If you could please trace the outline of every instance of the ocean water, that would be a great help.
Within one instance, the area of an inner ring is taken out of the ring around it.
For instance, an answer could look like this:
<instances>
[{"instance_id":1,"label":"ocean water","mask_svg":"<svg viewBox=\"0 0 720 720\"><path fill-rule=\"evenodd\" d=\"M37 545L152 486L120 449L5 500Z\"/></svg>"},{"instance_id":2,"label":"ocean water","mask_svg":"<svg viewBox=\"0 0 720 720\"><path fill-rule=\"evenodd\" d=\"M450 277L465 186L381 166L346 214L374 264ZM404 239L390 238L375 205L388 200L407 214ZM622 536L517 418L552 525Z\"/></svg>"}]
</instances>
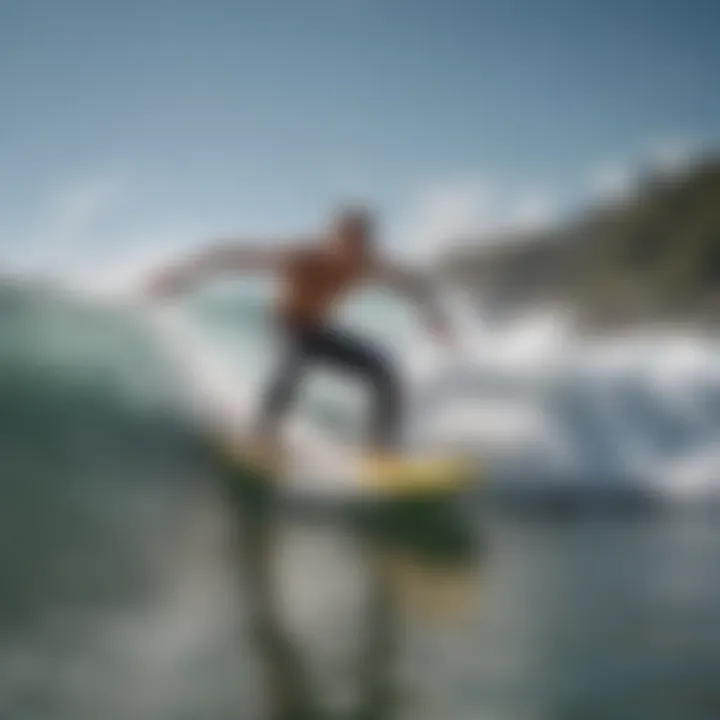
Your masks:
<instances>
[{"instance_id":1,"label":"ocean water","mask_svg":"<svg viewBox=\"0 0 720 720\"><path fill-rule=\"evenodd\" d=\"M715 511L720 388L714 340L676 334L593 343L570 338L557 317L528 319L498 330L485 318L465 318L465 347L444 357L423 344L405 311L374 300L349 310L350 318L389 344L407 372L412 395L408 444L456 443L477 452L489 485L487 495L372 512L311 512L281 503L211 453L197 418L243 404L248 415L269 363L272 338L264 331L262 296L215 296L184 309L182 323L171 314L150 320L130 306L37 288L3 288L0 305L0 717L12 720L298 718L668 718L720 718L720 538ZM363 394L337 379L319 378L296 410L296 423L314 428L317 443L355 442L362 430Z\"/></svg>"}]
</instances>

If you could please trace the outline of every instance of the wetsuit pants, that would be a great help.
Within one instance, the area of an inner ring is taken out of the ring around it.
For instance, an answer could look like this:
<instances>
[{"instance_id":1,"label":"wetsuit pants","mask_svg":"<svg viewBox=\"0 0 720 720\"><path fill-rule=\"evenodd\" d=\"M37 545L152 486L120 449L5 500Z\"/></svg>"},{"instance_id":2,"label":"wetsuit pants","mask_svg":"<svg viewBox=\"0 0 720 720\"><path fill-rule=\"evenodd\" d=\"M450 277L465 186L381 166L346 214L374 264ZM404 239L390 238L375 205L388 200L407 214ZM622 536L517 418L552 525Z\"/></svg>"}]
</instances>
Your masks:
<instances>
[{"instance_id":1,"label":"wetsuit pants","mask_svg":"<svg viewBox=\"0 0 720 720\"><path fill-rule=\"evenodd\" d=\"M263 398L260 416L260 433L273 433L281 417L295 400L300 381L305 370L312 366L321 365L327 366L357 375L369 384L372 392L372 415L370 429L370 442L375 449L393 450L398 447L401 418L401 392L399 380L392 363L384 354L362 339L337 329L322 327L305 328L282 328L286 344L285 355Z\"/></svg>"}]
</instances>

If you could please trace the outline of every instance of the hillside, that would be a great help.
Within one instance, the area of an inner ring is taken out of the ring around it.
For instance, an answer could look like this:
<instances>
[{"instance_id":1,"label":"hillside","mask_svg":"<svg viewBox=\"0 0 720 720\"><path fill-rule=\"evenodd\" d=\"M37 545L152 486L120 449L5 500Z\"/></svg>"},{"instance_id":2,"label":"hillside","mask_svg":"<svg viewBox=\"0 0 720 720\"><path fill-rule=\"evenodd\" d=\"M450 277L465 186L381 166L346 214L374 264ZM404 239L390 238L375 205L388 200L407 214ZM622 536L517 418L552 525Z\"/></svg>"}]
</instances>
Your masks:
<instances>
[{"instance_id":1,"label":"hillside","mask_svg":"<svg viewBox=\"0 0 720 720\"><path fill-rule=\"evenodd\" d=\"M679 176L648 176L632 196L614 205L591 208L552 231L500 239L491 245L468 242L444 259L444 274L497 305L515 309L546 302L566 302L576 307L584 320L593 325L612 325L638 322L676 320L705 323L717 317L720 312L720 157L712 157Z\"/></svg>"}]
</instances>

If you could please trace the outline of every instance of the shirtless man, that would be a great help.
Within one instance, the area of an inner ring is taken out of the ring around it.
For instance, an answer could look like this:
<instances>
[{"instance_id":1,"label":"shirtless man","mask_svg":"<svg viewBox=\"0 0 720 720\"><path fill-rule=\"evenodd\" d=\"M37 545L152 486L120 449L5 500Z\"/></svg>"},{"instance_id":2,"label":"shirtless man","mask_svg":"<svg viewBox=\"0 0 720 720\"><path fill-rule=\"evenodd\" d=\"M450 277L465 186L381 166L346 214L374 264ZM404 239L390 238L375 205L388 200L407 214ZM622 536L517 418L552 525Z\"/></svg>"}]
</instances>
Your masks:
<instances>
[{"instance_id":1,"label":"shirtless man","mask_svg":"<svg viewBox=\"0 0 720 720\"><path fill-rule=\"evenodd\" d=\"M294 399L303 371L310 365L322 363L354 373L369 381L374 391L374 409L371 427L371 443L374 450L386 456L396 451L399 445L402 405L400 383L395 369L387 356L367 341L331 324L330 316L333 309L351 290L368 281L379 282L411 298L422 309L429 328L440 338L448 338L448 327L435 302L434 294L427 280L393 266L382 260L375 246L375 236L372 216L363 209L345 209L336 214L325 231L302 242L274 248L258 245L250 246L234 242L220 243L165 270L151 280L149 290L154 297L167 297L183 291L196 281L224 274L269 272L280 278L281 290L274 314L276 325L286 342L285 356L276 375L269 384L262 403L258 427L261 446L274 447L279 421Z\"/></svg>"}]
</instances>

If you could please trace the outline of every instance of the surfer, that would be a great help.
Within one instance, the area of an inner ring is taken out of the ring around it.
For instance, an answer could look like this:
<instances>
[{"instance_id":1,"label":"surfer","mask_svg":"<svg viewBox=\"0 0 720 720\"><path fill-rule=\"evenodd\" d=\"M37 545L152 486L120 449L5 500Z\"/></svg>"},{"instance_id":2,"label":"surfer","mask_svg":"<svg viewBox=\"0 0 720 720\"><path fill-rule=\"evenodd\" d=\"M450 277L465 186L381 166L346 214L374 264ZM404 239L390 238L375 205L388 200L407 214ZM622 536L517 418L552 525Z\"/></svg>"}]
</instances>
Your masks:
<instances>
[{"instance_id":1,"label":"surfer","mask_svg":"<svg viewBox=\"0 0 720 720\"><path fill-rule=\"evenodd\" d=\"M247 244L232 240L217 243L165 269L151 278L148 289L152 297L167 298L183 292L196 282L222 275L245 273L270 273L280 280L280 294L272 315L287 347L278 370L268 385L262 400L257 430L261 448L276 448L279 422L294 400L303 373L311 365L324 364L356 374L370 383L373 390L373 415L371 425L371 445L376 452L386 457L398 452L402 419L401 387L396 368L387 355L367 340L333 324L330 315L339 302L353 289L367 282L379 283L408 297L418 305L430 330L439 340L450 338L449 326L439 308L432 285L425 276L400 268L381 257L376 246L374 220L370 212L361 208L345 208L333 216L327 228L316 236L273 247L260 243Z\"/></svg>"}]
</instances>

